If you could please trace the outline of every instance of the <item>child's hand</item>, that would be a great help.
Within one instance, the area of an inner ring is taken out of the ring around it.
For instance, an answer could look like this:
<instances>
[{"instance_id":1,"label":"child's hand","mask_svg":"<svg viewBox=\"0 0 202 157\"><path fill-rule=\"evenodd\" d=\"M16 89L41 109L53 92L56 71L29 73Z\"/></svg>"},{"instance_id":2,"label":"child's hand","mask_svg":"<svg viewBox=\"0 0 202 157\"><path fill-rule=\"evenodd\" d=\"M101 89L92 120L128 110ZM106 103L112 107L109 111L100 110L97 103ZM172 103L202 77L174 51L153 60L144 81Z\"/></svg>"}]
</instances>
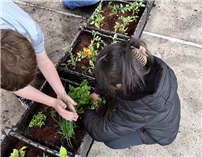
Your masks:
<instances>
[{"instance_id":1,"label":"child's hand","mask_svg":"<svg viewBox=\"0 0 202 157\"><path fill-rule=\"evenodd\" d=\"M95 93L91 93L93 94L90 94L90 98L91 97L93 101L97 101L99 97L99 95Z\"/></svg>"},{"instance_id":2,"label":"child's hand","mask_svg":"<svg viewBox=\"0 0 202 157\"><path fill-rule=\"evenodd\" d=\"M73 111L71 112L76 112L76 111L73 105L77 105L77 103L70 97L66 94L65 93L64 97L62 97L59 95L58 94L57 98L64 101L68 103L69 110Z\"/></svg>"},{"instance_id":3,"label":"child's hand","mask_svg":"<svg viewBox=\"0 0 202 157\"><path fill-rule=\"evenodd\" d=\"M70 121L74 120L72 121L77 121L78 117L78 114L75 112L71 112L65 109L67 106L63 101L59 99L55 99L54 105L53 106L55 109L60 115L61 116L67 120ZM74 107L72 106L74 105L69 105L70 109L73 111L75 111Z\"/></svg>"}]
</instances>

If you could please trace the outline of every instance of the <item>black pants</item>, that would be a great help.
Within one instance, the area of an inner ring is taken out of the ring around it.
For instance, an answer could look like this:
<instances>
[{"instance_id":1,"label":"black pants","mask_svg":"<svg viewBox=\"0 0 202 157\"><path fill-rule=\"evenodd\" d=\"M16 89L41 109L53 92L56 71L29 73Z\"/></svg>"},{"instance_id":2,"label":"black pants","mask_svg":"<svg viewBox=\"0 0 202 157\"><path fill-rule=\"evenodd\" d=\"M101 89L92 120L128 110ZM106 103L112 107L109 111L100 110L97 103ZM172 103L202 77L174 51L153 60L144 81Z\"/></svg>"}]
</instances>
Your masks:
<instances>
[{"instance_id":1,"label":"black pants","mask_svg":"<svg viewBox=\"0 0 202 157\"><path fill-rule=\"evenodd\" d=\"M115 140L111 141L105 142L105 145L113 149L124 149L129 147L132 146L142 145L143 143L137 132L133 132L133 133L127 135L119 138Z\"/></svg>"}]
</instances>

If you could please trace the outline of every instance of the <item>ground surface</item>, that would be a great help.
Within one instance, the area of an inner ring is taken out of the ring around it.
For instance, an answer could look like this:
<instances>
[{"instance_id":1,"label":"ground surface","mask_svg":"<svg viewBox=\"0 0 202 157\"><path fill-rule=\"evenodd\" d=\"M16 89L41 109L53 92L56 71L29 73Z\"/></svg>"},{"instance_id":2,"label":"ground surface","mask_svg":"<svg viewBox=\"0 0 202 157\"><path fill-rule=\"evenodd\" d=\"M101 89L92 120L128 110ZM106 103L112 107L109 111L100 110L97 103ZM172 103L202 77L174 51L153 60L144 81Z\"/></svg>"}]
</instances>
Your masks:
<instances>
[{"instance_id":1,"label":"ground surface","mask_svg":"<svg viewBox=\"0 0 202 157\"><path fill-rule=\"evenodd\" d=\"M150 18L141 37L146 43L151 52L162 59L175 71L178 81L178 91L181 102L181 123L179 133L176 139L172 144L163 147L158 145L154 145L148 146L144 145L121 150L115 150L107 148L103 143L96 142L94 143L90 152L89 157L152 157L201 157L202 146L201 143L201 124L202 92L202 38L202 17L201 4L199 0L189 1L182 0L178 1L169 0L165 1L156 0L156 7L152 9ZM92 13L95 7L85 7L81 9L70 10L59 5L59 1L53 0L45 1L34 0L36 1L26 0L21 0L16 3L30 15L35 20L36 20L43 30L45 38L45 47L48 55L53 62L57 63L64 53L62 48L70 45L79 28ZM1 130L3 130L6 125L10 127L16 123L24 112L23 108L14 95L1 89ZM34 86L39 87L43 81L43 77L37 77ZM23 3L25 2L32 5L27 5Z\"/></svg>"}]
</instances>

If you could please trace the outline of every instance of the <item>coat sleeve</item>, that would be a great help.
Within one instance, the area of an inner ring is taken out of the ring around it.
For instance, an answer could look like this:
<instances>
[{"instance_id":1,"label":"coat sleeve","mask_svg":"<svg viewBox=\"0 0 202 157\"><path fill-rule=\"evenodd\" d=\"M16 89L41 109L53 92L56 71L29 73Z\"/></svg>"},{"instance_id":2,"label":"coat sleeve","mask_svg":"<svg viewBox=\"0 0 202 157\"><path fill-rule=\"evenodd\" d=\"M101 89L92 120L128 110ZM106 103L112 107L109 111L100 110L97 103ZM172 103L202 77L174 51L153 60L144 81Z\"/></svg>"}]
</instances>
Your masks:
<instances>
[{"instance_id":1,"label":"coat sleeve","mask_svg":"<svg viewBox=\"0 0 202 157\"><path fill-rule=\"evenodd\" d=\"M131 113L123 113L128 111L118 110L104 117L99 117L97 113L95 111L91 110L88 110L84 113L83 118L83 123L87 131L92 138L97 141L104 142L105 142L117 139L123 136L133 132L142 127L146 124L140 121L138 119L138 116L136 120L133 119L134 117L135 116L131 117L127 116Z\"/></svg>"}]
</instances>

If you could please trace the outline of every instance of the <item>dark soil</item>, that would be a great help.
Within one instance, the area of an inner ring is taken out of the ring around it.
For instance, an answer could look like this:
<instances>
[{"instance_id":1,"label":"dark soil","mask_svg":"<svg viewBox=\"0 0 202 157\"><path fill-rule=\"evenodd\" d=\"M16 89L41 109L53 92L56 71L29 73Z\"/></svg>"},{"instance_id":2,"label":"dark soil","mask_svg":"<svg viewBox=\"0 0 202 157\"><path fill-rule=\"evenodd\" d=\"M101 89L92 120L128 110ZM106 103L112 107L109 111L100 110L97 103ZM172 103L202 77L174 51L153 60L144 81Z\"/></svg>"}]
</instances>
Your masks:
<instances>
[{"instance_id":1,"label":"dark soil","mask_svg":"<svg viewBox=\"0 0 202 157\"><path fill-rule=\"evenodd\" d=\"M115 22L117 22L121 24L123 24L122 20L118 19L118 18L122 16L125 17L132 16L132 12L125 12L124 14L122 13L117 13L117 15L114 15L114 14L110 16L110 15L112 12L112 10L106 5L109 3L103 3L102 9L103 11L102 16L105 17L104 20L101 21L101 27L99 28L109 31L114 32L115 30L114 31ZM144 8L140 8L140 10L138 14L136 14L140 17L137 20L137 22L131 22L128 26L128 28L126 32L128 36L130 36L134 34L136 28L140 18L141 17L143 12L144 12ZM114 2L110 5L119 4L120 4L120 2ZM121 34L121 32L118 31L116 32ZM91 26L97 28L93 25L89 25ZM126 3L122 3L123 5Z\"/></svg>"},{"instance_id":2,"label":"dark soil","mask_svg":"<svg viewBox=\"0 0 202 157\"><path fill-rule=\"evenodd\" d=\"M74 130L75 134L74 139L72 139L72 142L71 142L75 150L72 150L67 144L65 140L63 142L64 142L64 146L63 144L61 140L63 135L57 132L60 131L60 126L52 119L51 114L52 108L45 105L40 104L38 109L37 109L35 113L38 114L38 112L42 112L45 116L46 115L45 125L44 125L41 127L36 127L30 128L29 125L30 119L27 120L26 124L24 124L21 130L22 131L24 136L28 138L30 138L34 141L40 143L49 147L53 149L59 150L62 144L68 151L72 152L76 152L79 147L86 132L85 128L82 125L80 121L77 121L75 125L79 127ZM55 93L53 92L47 94L54 97L56 97ZM57 118L56 118L58 121L58 115L56 111Z\"/></svg>"},{"instance_id":3,"label":"dark soil","mask_svg":"<svg viewBox=\"0 0 202 157\"><path fill-rule=\"evenodd\" d=\"M73 53L76 57L79 51L83 51L84 46L86 48L90 45L91 41L93 38L92 34L88 32L84 32L84 30L78 37L76 41L75 42L75 46L73 48ZM83 69L80 67L84 66L88 67L89 65L89 59L87 58L85 58L80 61L82 62L78 61L76 63L76 68L70 64L67 66L69 70L72 70L77 72L82 73ZM105 37L101 37L102 40L108 45L112 43L112 39L109 37L110 38ZM99 48L100 49L96 49L96 47L94 47L96 51L97 50L98 50L98 54L102 49L101 47L105 46L101 44ZM91 74L87 72L86 75L95 77L94 73L92 76ZM66 62L71 58L69 57L68 56L67 60L64 61L64 63L68 63ZM62 67L64 67L63 65Z\"/></svg>"},{"instance_id":4,"label":"dark soil","mask_svg":"<svg viewBox=\"0 0 202 157\"><path fill-rule=\"evenodd\" d=\"M22 141L18 140L19 141L12 141L10 145L8 146L6 150L5 149L1 149L1 153L2 157L9 157L10 155L13 151L13 149L17 149L18 150L24 146L27 146L26 150L25 148L26 154L25 152L25 157L43 157L43 153L45 153L45 154L49 156L47 157L56 157L48 153L46 153L39 149L33 147L29 145Z\"/></svg>"},{"instance_id":5,"label":"dark soil","mask_svg":"<svg viewBox=\"0 0 202 157\"><path fill-rule=\"evenodd\" d=\"M59 151L59 150L62 144L69 152L76 153L78 149L79 148L85 134L86 134L86 131L79 118L76 123L76 127L74 130L75 136L71 140L74 150L71 149L68 145L66 141L66 140L61 141L62 137L62 135L57 131L60 131L60 126L52 119L51 114L52 108L45 105L39 104L34 104L37 105L34 109L33 114L27 115L29 116L20 128L22 135L33 140L34 141L46 146L52 149ZM30 128L29 125L29 121L30 123L32 117L36 114L38 114L38 112L42 112L46 117L45 123L46 124L41 127L36 127ZM52 97L56 97L55 93L49 85L48 85L44 88L43 92ZM62 81L63 85L66 84L66 91L68 94L68 90L69 84ZM58 121L58 114L56 111L56 118Z\"/></svg>"}]
</instances>

